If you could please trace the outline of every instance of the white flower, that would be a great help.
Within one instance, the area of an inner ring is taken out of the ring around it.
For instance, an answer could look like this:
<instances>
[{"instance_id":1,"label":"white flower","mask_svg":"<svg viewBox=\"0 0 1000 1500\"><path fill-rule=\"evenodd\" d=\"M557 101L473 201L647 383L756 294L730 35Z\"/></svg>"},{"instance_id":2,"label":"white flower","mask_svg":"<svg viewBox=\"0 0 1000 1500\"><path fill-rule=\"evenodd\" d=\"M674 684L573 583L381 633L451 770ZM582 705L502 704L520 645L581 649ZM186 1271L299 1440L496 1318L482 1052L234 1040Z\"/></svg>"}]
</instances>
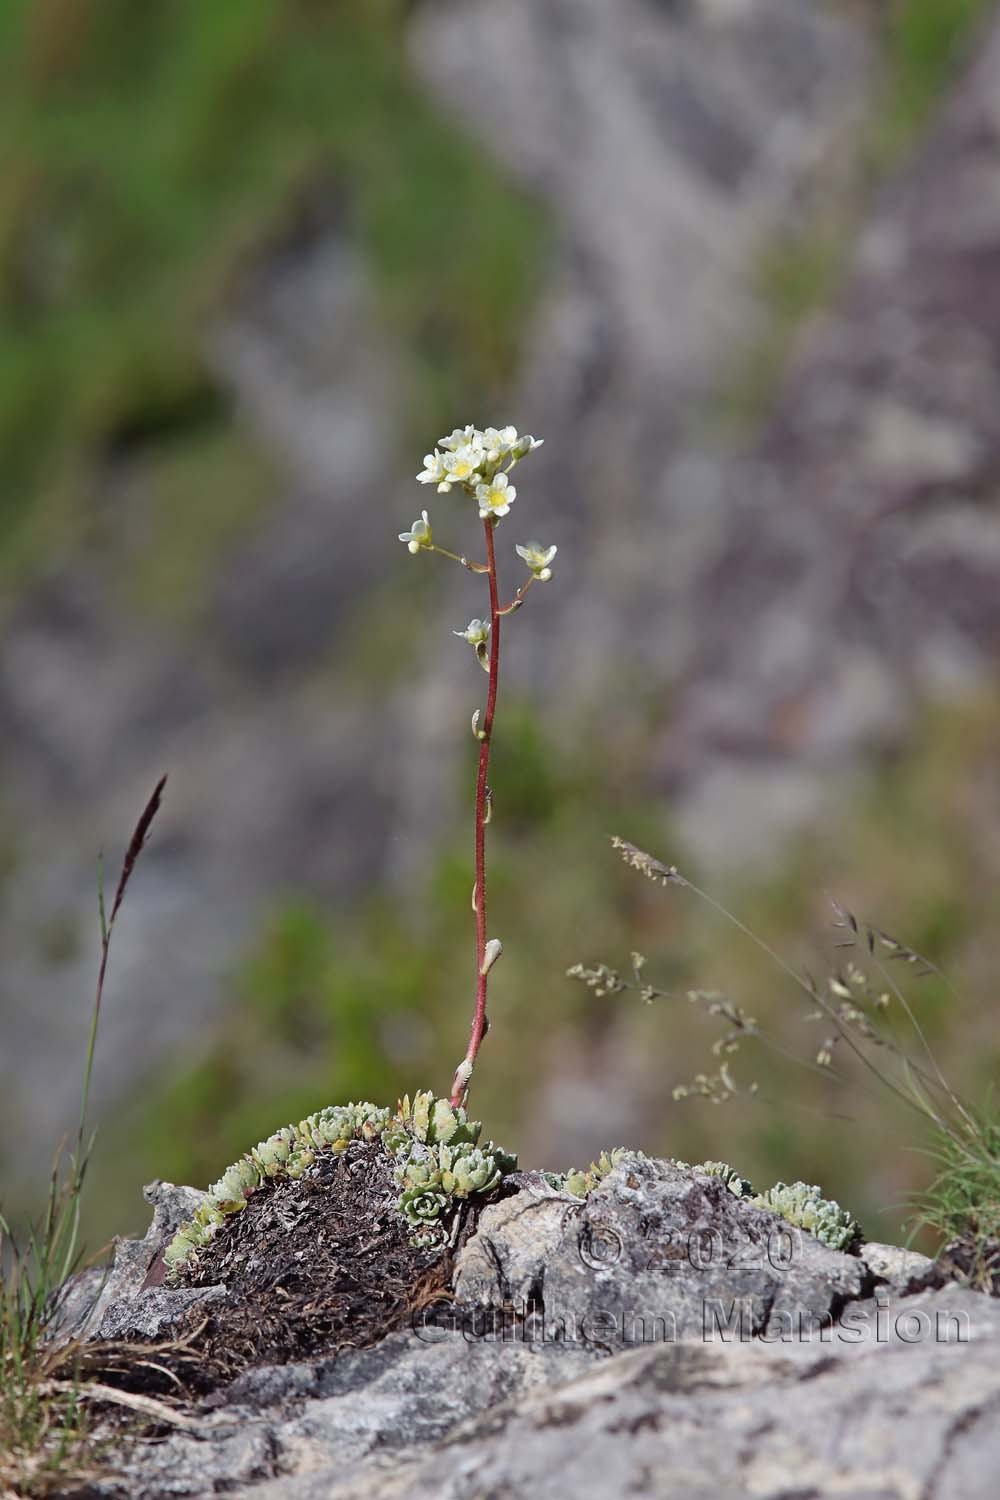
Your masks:
<instances>
[{"instance_id":1,"label":"white flower","mask_svg":"<svg viewBox=\"0 0 1000 1500\"><path fill-rule=\"evenodd\" d=\"M457 428L449 435L439 440L439 446L452 451L456 451L461 447L476 443L477 438L481 446L483 434L471 425L464 428Z\"/></svg>"},{"instance_id":2,"label":"white flower","mask_svg":"<svg viewBox=\"0 0 1000 1500\"><path fill-rule=\"evenodd\" d=\"M508 455L513 445L517 440L517 432L515 427L509 426L500 429L487 427L482 434L482 438L487 460L493 464L497 464Z\"/></svg>"},{"instance_id":3,"label":"white flower","mask_svg":"<svg viewBox=\"0 0 1000 1500\"><path fill-rule=\"evenodd\" d=\"M445 479L445 470L443 457L435 447L434 453L424 455L424 468L416 477L419 483L433 483L438 484Z\"/></svg>"},{"instance_id":4,"label":"white flower","mask_svg":"<svg viewBox=\"0 0 1000 1500\"><path fill-rule=\"evenodd\" d=\"M432 545L432 532L427 510L423 510L422 517L412 523L410 531L399 534L399 540L406 543L411 554L415 555L422 549L429 549Z\"/></svg>"},{"instance_id":5,"label":"white flower","mask_svg":"<svg viewBox=\"0 0 1000 1500\"><path fill-rule=\"evenodd\" d=\"M511 456L516 462L543 445L544 439L537 439L530 435L525 435L518 439L515 432L515 438L510 447Z\"/></svg>"},{"instance_id":6,"label":"white flower","mask_svg":"<svg viewBox=\"0 0 1000 1500\"><path fill-rule=\"evenodd\" d=\"M508 476L504 473L500 473L487 483L477 483L475 494L478 501L480 518L485 519L491 516L501 517L507 514L513 501L516 497L516 488L509 483Z\"/></svg>"},{"instance_id":7,"label":"white flower","mask_svg":"<svg viewBox=\"0 0 1000 1500\"><path fill-rule=\"evenodd\" d=\"M528 566L535 578L541 581L548 581L553 576L550 565L558 549L555 545L544 549L539 542L530 542L523 546L515 544L515 551Z\"/></svg>"},{"instance_id":8,"label":"white flower","mask_svg":"<svg viewBox=\"0 0 1000 1500\"><path fill-rule=\"evenodd\" d=\"M443 460L444 470L444 481L449 485L457 483L465 485L475 484L479 478L478 471L485 458L481 442L468 443L445 455ZM476 434L476 438L481 438L481 434Z\"/></svg>"},{"instance_id":9,"label":"white flower","mask_svg":"<svg viewBox=\"0 0 1000 1500\"><path fill-rule=\"evenodd\" d=\"M465 630L451 632L457 637L463 639L478 650L486 644L491 628L490 622L474 618L469 623Z\"/></svg>"}]
</instances>

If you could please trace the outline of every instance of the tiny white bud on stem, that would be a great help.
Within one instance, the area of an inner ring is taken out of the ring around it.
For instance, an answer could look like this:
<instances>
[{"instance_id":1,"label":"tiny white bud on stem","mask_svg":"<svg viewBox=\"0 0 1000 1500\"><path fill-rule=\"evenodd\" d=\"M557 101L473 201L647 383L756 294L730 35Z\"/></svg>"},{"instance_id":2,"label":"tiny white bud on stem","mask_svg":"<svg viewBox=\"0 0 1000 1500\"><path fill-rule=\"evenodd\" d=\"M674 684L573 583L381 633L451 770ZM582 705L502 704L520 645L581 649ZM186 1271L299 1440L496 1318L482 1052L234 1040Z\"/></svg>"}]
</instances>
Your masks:
<instances>
[{"instance_id":1,"label":"tiny white bud on stem","mask_svg":"<svg viewBox=\"0 0 1000 1500\"><path fill-rule=\"evenodd\" d=\"M482 965L480 971L480 975L486 975L502 953L502 942L498 939L490 939L486 945Z\"/></svg>"}]
</instances>

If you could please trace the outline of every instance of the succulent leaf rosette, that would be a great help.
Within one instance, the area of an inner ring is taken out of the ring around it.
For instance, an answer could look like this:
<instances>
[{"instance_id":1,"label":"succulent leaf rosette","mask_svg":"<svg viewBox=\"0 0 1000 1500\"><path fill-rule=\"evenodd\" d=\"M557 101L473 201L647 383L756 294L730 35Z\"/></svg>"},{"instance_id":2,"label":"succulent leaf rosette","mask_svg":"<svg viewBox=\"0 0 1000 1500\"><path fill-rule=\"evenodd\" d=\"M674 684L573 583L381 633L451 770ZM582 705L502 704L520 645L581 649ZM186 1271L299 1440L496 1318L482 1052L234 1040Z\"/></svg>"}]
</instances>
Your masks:
<instances>
[{"instance_id":1,"label":"succulent leaf rosette","mask_svg":"<svg viewBox=\"0 0 1000 1500\"><path fill-rule=\"evenodd\" d=\"M779 1181L772 1188L750 1200L755 1206L763 1208L781 1216L789 1223L810 1233L834 1250L845 1251L860 1237L860 1226L854 1218L834 1200L824 1198L818 1186L798 1181L789 1185Z\"/></svg>"},{"instance_id":2,"label":"succulent leaf rosette","mask_svg":"<svg viewBox=\"0 0 1000 1500\"><path fill-rule=\"evenodd\" d=\"M749 1197L753 1194L752 1183L726 1162L709 1160L699 1164L692 1168L695 1173L715 1177L721 1180L733 1195L740 1198Z\"/></svg>"}]
</instances>

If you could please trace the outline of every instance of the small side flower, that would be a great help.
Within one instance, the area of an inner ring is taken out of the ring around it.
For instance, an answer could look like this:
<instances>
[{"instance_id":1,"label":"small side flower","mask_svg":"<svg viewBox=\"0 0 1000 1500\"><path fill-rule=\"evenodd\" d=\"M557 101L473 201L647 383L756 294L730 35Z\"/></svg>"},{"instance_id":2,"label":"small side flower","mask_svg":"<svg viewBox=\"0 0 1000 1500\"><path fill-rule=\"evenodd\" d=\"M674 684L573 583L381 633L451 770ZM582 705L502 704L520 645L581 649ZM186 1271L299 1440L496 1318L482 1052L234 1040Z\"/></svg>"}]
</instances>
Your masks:
<instances>
[{"instance_id":1,"label":"small side flower","mask_svg":"<svg viewBox=\"0 0 1000 1500\"><path fill-rule=\"evenodd\" d=\"M443 456L436 447L434 452L424 456L424 468L415 478L421 483L437 485L439 492L448 492L450 485L447 478Z\"/></svg>"},{"instance_id":2,"label":"small side flower","mask_svg":"<svg viewBox=\"0 0 1000 1500\"><path fill-rule=\"evenodd\" d=\"M432 548L433 544L432 528L429 519L428 512L424 510L421 517L413 522L409 531L399 534L399 540L407 544L409 552L414 555L423 550Z\"/></svg>"},{"instance_id":3,"label":"small side flower","mask_svg":"<svg viewBox=\"0 0 1000 1500\"><path fill-rule=\"evenodd\" d=\"M490 622L474 618L463 631L453 631L453 635L464 640L473 647L480 663L485 670L489 671L488 644L491 627Z\"/></svg>"},{"instance_id":4,"label":"small side flower","mask_svg":"<svg viewBox=\"0 0 1000 1500\"><path fill-rule=\"evenodd\" d=\"M515 552L527 565L535 579L542 582L549 581L552 576L551 563L559 549L555 545L545 548L538 542L530 542L525 545L515 545Z\"/></svg>"}]
</instances>

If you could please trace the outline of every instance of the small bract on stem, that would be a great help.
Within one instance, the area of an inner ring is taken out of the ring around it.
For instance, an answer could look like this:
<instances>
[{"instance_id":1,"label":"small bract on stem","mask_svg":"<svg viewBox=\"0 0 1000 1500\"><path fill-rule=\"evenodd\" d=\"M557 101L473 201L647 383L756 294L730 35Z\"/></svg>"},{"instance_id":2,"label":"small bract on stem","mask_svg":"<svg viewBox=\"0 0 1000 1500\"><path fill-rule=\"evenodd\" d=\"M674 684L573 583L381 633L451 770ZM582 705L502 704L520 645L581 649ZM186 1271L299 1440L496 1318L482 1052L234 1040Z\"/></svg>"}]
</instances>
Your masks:
<instances>
[{"instance_id":1,"label":"small bract on stem","mask_svg":"<svg viewBox=\"0 0 1000 1500\"><path fill-rule=\"evenodd\" d=\"M531 542L513 548L529 570L529 576L506 605L501 604L494 532L518 496L509 476L516 464L542 443L531 436L519 436L514 427L478 429L468 425L441 439L432 453L427 455L417 481L435 485L439 494L457 488L476 502L484 536L486 563L476 562L435 542L427 510L400 537L413 555L426 551L448 558L474 573L487 575L489 617L471 619L465 629L452 632L472 646L489 679L484 713L473 714L473 732L479 746L475 799L475 872L472 902L475 924L476 982L473 1018L466 1052L454 1075L450 1099L453 1108L464 1105L479 1050L488 1029L487 1002L489 974L502 949L499 939L487 937L487 888L486 827L492 817L493 795L488 779L500 675L501 621L521 608L533 583L550 581L557 547Z\"/></svg>"}]
</instances>

